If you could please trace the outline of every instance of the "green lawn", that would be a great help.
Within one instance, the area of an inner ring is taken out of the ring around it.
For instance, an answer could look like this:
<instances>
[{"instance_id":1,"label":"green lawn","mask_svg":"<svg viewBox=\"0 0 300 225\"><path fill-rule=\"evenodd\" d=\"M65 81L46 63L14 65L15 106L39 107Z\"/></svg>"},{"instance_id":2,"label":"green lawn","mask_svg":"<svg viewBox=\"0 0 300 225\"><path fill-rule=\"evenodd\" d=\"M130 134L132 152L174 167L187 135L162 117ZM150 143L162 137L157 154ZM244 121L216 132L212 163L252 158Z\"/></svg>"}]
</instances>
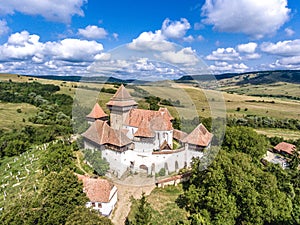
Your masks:
<instances>
[{"instance_id":1,"label":"green lawn","mask_svg":"<svg viewBox=\"0 0 300 225\"><path fill-rule=\"evenodd\" d=\"M180 194L183 193L181 185L177 186L168 186L164 188L155 188L151 193L146 199L150 203L152 210L152 216L151 223L154 225L162 225L160 224L169 225L173 225L177 223L175 222L182 221L187 221L187 216L188 216L187 212L183 209L179 208L175 202L175 201ZM133 203L129 215L129 219L133 219L136 209L137 211L137 201L133 199Z\"/></svg>"}]
</instances>

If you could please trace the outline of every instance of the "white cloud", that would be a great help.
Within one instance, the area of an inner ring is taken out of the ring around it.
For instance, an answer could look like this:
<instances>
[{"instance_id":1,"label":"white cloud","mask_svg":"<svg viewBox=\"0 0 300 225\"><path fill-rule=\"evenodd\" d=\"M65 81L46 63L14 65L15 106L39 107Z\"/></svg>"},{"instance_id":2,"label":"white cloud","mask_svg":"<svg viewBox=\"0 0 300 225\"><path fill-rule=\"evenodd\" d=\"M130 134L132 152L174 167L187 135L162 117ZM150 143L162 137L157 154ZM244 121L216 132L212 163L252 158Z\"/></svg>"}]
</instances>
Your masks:
<instances>
[{"instance_id":1,"label":"white cloud","mask_svg":"<svg viewBox=\"0 0 300 225\"><path fill-rule=\"evenodd\" d=\"M237 48L239 52L250 53L254 53L257 47L257 44L253 42L250 42L246 44L241 44L237 46Z\"/></svg>"},{"instance_id":2,"label":"white cloud","mask_svg":"<svg viewBox=\"0 0 300 225\"><path fill-rule=\"evenodd\" d=\"M78 33L83 36L90 39L101 39L106 38L106 37L108 34L106 30L104 28L98 27L94 25L89 25L84 29L78 29Z\"/></svg>"},{"instance_id":3,"label":"white cloud","mask_svg":"<svg viewBox=\"0 0 300 225\"><path fill-rule=\"evenodd\" d=\"M286 28L285 31L287 36L293 36L295 33L295 31L290 28Z\"/></svg>"},{"instance_id":4,"label":"white cloud","mask_svg":"<svg viewBox=\"0 0 300 225\"><path fill-rule=\"evenodd\" d=\"M208 60L225 61L233 61L240 60L241 58L238 52L233 48L218 48L218 49L214 51L209 55L205 58Z\"/></svg>"},{"instance_id":5,"label":"white cloud","mask_svg":"<svg viewBox=\"0 0 300 225\"><path fill-rule=\"evenodd\" d=\"M206 1L202 8L202 16L206 17L203 21L204 23L213 25L214 29L224 32L244 33L255 38L261 38L266 35L272 34L278 30L289 18L290 9L287 6L287 0L269 0L265 1L259 0L206 0Z\"/></svg>"},{"instance_id":6,"label":"white cloud","mask_svg":"<svg viewBox=\"0 0 300 225\"><path fill-rule=\"evenodd\" d=\"M22 0L22 3L18 0L7 0L1 1L0 6L0 14L13 14L16 12L18 12L29 15L40 15L48 20L67 23L70 23L71 17L75 15L84 16L84 13L81 8L88 0L68 0L64 1L58 0Z\"/></svg>"},{"instance_id":7,"label":"white cloud","mask_svg":"<svg viewBox=\"0 0 300 225\"><path fill-rule=\"evenodd\" d=\"M152 31L146 32L141 33L138 38L134 39L133 40L132 42L127 45L129 49L144 51L152 50L157 51L164 51L173 50L174 48L173 44L170 42L165 40L165 37L162 35L161 30L158 30L153 33Z\"/></svg>"},{"instance_id":8,"label":"white cloud","mask_svg":"<svg viewBox=\"0 0 300 225\"><path fill-rule=\"evenodd\" d=\"M198 35L196 39L198 41L203 41L204 39L205 38L201 35Z\"/></svg>"},{"instance_id":9,"label":"white cloud","mask_svg":"<svg viewBox=\"0 0 300 225\"><path fill-rule=\"evenodd\" d=\"M242 58L249 59L256 59L261 58L261 55L257 53L250 53L252 54L247 54Z\"/></svg>"},{"instance_id":10,"label":"white cloud","mask_svg":"<svg viewBox=\"0 0 300 225\"><path fill-rule=\"evenodd\" d=\"M103 45L95 41L91 41L75 39L66 39L56 42L40 42L40 37L34 34L30 34L26 31L21 32L10 35L6 43L0 45L0 61L2 61L2 65L1 72L5 72L29 74L68 74L79 71L85 74L88 64L96 58L100 56L103 50Z\"/></svg>"},{"instance_id":11,"label":"white cloud","mask_svg":"<svg viewBox=\"0 0 300 225\"><path fill-rule=\"evenodd\" d=\"M176 52L177 51L170 51L162 52L160 56L165 60L170 63L177 64L184 64L185 66L190 65L195 65L199 60L194 50L190 47L186 47Z\"/></svg>"},{"instance_id":12,"label":"white cloud","mask_svg":"<svg viewBox=\"0 0 300 225\"><path fill-rule=\"evenodd\" d=\"M188 42L193 42L194 41L194 37L191 35L190 35L186 37L183 37L183 41Z\"/></svg>"},{"instance_id":13,"label":"white cloud","mask_svg":"<svg viewBox=\"0 0 300 225\"><path fill-rule=\"evenodd\" d=\"M99 54L103 49L103 45L95 41L91 41L75 39L65 39L59 42L47 42L46 44L46 48L48 52L52 55L54 59L66 60L67 61L93 61L95 55Z\"/></svg>"},{"instance_id":14,"label":"white cloud","mask_svg":"<svg viewBox=\"0 0 300 225\"><path fill-rule=\"evenodd\" d=\"M272 43L268 42L263 43L260 47L262 51L270 54L282 56L296 56L300 55L300 39L294 39L296 40L292 40L280 41L276 43Z\"/></svg>"},{"instance_id":15,"label":"white cloud","mask_svg":"<svg viewBox=\"0 0 300 225\"><path fill-rule=\"evenodd\" d=\"M0 36L7 33L9 30L8 25L7 27L7 22L4 20L0 20Z\"/></svg>"},{"instance_id":16,"label":"white cloud","mask_svg":"<svg viewBox=\"0 0 300 225\"><path fill-rule=\"evenodd\" d=\"M151 50L156 51L169 51L174 49L174 43L170 42L169 39L182 39L183 41L187 41L191 42L194 38L190 35L185 37L187 30L190 29L190 25L187 19L183 18L179 21L172 21L167 18L163 22L161 29L154 32L150 31L146 32L142 32L137 38L133 39L133 41L127 45L130 49L142 51L147 51Z\"/></svg>"},{"instance_id":17,"label":"white cloud","mask_svg":"<svg viewBox=\"0 0 300 225\"><path fill-rule=\"evenodd\" d=\"M119 34L117 33L113 33L112 35L115 40L118 40Z\"/></svg>"},{"instance_id":18,"label":"white cloud","mask_svg":"<svg viewBox=\"0 0 300 225\"><path fill-rule=\"evenodd\" d=\"M180 19L180 21L171 21L169 18L165 19L162 25L161 31L163 36L164 36L167 38L174 38L176 39L183 38L188 30L191 28L190 24L187 19L183 18Z\"/></svg>"},{"instance_id":19,"label":"white cloud","mask_svg":"<svg viewBox=\"0 0 300 225\"><path fill-rule=\"evenodd\" d=\"M246 71L249 67L243 63L236 63L230 64L227 62L215 62L215 64L214 65L210 65L209 67L213 72L217 73L234 72L241 73Z\"/></svg>"},{"instance_id":20,"label":"white cloud","mask_svg":"<svg viewBox=\"0 0 300 225\"><path fill-rule=\"evenodd\" d=\"M196 22L194 25L194 30L200 30L204 28L204 25L202 23Z\"/></svg>"}]
</instances>

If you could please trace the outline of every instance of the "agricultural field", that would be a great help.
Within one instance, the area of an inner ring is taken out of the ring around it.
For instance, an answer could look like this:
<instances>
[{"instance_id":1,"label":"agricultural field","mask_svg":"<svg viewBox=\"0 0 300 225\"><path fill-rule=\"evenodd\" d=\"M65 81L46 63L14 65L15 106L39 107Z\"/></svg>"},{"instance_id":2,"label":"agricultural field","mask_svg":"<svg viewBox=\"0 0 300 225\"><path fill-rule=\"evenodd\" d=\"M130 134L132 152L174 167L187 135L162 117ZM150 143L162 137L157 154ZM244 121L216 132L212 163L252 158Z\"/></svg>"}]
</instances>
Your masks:
<instances>
[{"instance_id":1,"label":"agricultural field","mask_svg":"<svg viewBox=\"0 0 300 225\"><path fill-rule=\"evenodd\" d=\"M265 135L268 137L281 137L285 139L286 140L292 139L295 140L300 138L300 131L284 129L272 128L262 128L258 129L255 129L257 133Z\"/></svg>"}]
</instances>

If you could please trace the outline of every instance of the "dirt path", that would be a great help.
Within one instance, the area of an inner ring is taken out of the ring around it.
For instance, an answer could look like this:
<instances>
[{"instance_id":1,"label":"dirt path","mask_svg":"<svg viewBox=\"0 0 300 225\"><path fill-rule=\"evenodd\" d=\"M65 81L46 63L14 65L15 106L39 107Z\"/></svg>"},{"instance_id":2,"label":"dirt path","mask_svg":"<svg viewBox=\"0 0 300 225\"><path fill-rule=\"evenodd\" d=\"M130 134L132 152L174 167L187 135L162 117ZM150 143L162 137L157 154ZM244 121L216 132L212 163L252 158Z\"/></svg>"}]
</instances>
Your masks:
<instances>
[{"instance_id":1,"label":"dirt path","mask_svg":"<svg viewBox=\"0 0 300 225\"><path fill-rule=\"evenodd\" d=\"M143 181L139 178L137 178L134 183L133 179L127 179L127 181L123 182L121 182L117 180L113 181L116 186L118 189L118 201L116 207L114 211L110 217L114 225L123 225L127 216L130 211L131 204L130 197L132 196L137 199L141 197L143 191L148 196L155 187L154 180L155 179L151 180L148 178L146 183L146 177Z\"/></svg>"},{"instance_id":2,"label":"dirt path","mask_svg":"<svg viewBox=\"0 0 300 225\"><path fill-rule=\"evenodd\" d=\"M77 167L86 174L88 174L82 167L80 161L80 153L78 150L76 153Z\"/></svg>"}]
</instances>

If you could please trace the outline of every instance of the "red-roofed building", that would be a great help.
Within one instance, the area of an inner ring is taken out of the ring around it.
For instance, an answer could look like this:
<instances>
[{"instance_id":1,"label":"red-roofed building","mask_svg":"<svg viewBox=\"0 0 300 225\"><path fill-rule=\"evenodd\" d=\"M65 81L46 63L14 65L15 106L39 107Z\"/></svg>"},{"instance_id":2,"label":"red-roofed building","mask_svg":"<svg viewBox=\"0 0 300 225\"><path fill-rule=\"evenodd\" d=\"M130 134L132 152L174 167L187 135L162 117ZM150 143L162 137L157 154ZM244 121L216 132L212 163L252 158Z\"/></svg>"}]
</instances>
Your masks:
<instances>
[{"instance_id":1,"label":"red-roofed building","mask_svg":"<svg viewBox=\"0 0 300 225\"><path fill-rule=\"evenodd\" d=\"M203 148L209 148L213 135L201 124L194 129L190 134L184 132L173 128L172 123L173 118L167 108L161 108L157 111L141 109L137 109L137 104L122 84L107 105L110 111L110 122L103 121L102 117L98 118L98 115L105 116L97 105L87 117L89 118L93 117L95 120L83 135L84 141L85 149L92 149L101 150L102 156L110 163L110 170L115 176L121 177L127 170L136 171L142 169L153 175L163 168L168 172L178 171L181 168L189 166L193 157L203 157ZM177 149L173 149L173 140L179 141L179 145Z\"/></svg>"},{"instance_id":2,"label":"red-roofed building","mask_svg":"<svg viewBox=\"0 0 300 225\"><path fill-rule=\"evenodd\" d=\"M82 175L77 174L78 179L82 181L83 183L83 192L85 193L89 200L90 201L86 203L86 207L92 208L98 211L103 215L105 216L109 216L113 210L117 202L118 196L117 188L111 183L105 179L96 178L92 178Z\"/></svg>"},{"instance_id":3,"label":"red-roofed building","mask_svg":"<svg viewBox=\"0 0 300 225\"><path fill-rule=\"evenodd\" d=\"M296 146L292 144L284 142L282 142L278 144L273 148L275 152L277 152L281 154L293 155L293 152L296 151Z\"/></svg>"}]
</instances>

